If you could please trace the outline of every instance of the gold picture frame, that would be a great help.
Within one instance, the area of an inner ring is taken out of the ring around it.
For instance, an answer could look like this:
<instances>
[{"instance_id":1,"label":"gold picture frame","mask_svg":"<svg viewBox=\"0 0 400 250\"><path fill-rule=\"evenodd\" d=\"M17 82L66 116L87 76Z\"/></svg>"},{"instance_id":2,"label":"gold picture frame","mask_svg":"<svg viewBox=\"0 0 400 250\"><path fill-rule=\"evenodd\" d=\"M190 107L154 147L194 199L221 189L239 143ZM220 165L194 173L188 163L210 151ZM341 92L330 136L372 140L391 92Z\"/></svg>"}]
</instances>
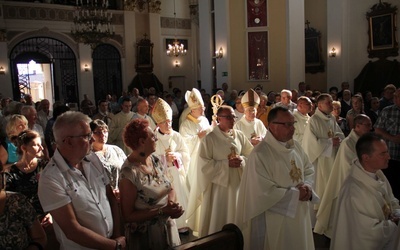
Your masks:
<instances>
[{"instance_id":1,"label":"gold picture frame","mask_svg":"<svg viewBox=\"0 0 400 250\"><path fill-rule=\"evenodd\" d=\"M391 56L398 56L398 50L399 48L398 43L396 22L397 8L396 6L391 6L391 4L379 1L380 3L374 5L368 13L366 14L368 22L368 27L369 41L368 48L369 58L385 58Z\"/></svg>"}]
</instances>

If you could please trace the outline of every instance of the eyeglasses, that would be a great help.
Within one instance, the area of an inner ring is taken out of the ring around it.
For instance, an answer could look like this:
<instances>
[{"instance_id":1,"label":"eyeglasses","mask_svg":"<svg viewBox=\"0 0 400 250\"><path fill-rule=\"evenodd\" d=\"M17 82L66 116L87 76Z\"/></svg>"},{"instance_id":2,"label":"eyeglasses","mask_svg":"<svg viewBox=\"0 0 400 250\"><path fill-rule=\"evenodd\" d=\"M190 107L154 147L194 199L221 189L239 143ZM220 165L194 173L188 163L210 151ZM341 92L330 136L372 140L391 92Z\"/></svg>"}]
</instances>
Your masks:
<instances>
[{"instance_id":1,"label":"eyeglasses","mask_svg":"<svg viewBox=\"0 0 400 250\"><path fill-rule=\"evenodd\" d=\"M230 115L226 116L217 116L220 117L228 119L236 119L239 117L235 116Z\"/></svg>"},{"instance_id":2,"label":"eyeglasses","mask_svg":"<svg viewBox=\"0 0 400 250\"><path fill-rule=\"evenodd\" d=\"M110 132L107 130L100 130L98 131L94 131L93 134L99 135L103 134L107 134Z\"/></svg>"},{"instance_id":3,"label":"eyeglasses","mask_svg":"<svg viewBox=\"0 0 400 250\"><path fill-rule=\"evenodd\" d=\"M293 121L295 122L270 122L273 124L283 125L288 128L291 127L295 126L293 125L297 123L297 121Z\"/></svg>"},{"instance_id":4,"label":"eyeglasses","mask_svg":"<svg viewBox=\"0 0 400 250\"><path fill-rule=\"evenodd\" d=\"M68 138L82 138L86 140L86 141L90 141L92 139L93 133L94 132L90 132L90 133L82 135L70 136L66 136L64 140L62 141L65 142L65 139Z\"/></svg>"}]
</instances>

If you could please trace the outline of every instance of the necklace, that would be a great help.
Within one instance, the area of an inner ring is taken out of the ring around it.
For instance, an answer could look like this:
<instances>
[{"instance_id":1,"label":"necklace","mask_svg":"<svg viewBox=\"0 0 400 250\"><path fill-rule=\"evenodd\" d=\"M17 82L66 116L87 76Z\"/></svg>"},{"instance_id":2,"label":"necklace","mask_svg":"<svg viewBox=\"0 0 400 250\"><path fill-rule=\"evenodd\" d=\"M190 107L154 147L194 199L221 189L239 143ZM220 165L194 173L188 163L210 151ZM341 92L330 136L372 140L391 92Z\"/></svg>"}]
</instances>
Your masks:
<instances>
[{"instance_id":1,"label":"necklace","mask_svg":"<svg viewBox=\"0 0 400 250\"><path fill-rule=\"evenodd\" d=\"M33 159L32 161L28 163L27 159L16 164L18 168L19 169L23 172L25 173L29 173L34 171L36 169L37 165L37 159Z\"/></svg>"}]
</instances>

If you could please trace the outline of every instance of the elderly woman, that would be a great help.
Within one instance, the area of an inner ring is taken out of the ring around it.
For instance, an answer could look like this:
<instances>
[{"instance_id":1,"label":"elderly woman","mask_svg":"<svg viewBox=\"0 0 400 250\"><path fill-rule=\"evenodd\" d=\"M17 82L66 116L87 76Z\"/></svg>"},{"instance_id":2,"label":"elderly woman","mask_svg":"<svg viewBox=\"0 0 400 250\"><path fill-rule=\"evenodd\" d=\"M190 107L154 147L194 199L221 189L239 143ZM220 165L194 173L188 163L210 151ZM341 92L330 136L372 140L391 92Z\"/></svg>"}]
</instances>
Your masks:
<instances>
[{"instance_id":1,"label":"elderly woman","mask_svg":"<svg viewBox=\"0 0 400 250\"><path fill-rule=\"evenodd\" d=\"M118 183L120 170L122 165L126 159L126 156L123 150L117 146L108 144L106 144L108 139L108 132L109 132L107 124L103 120L97 119L90 123L90 127L93 133L94 142L92 144L92 150L98 157L107 171L107 174L110 179L110 184L113 190L118 198Z\"/></svg>"},{"instance_id":2,"label":"elderly woman","mask_svg":"<svg viewBox=\"0 0 400 250\"><path fill-rule=\"evenodd\" d=\"M5 191L4 187L5 177L5 173L1 173L0 178L0 249L44 249L46 242L46 235L37 218L35 210L27 200L24 195L8 191Z\"/></svg>"},{"instance_id":3,"label":"elderly woman","mask_svg":"<svg viewBox=\"0 0 400 250\"><path fill-rule=\"evenodd\" d=\"M162 165L160 159L152 154L155 151L157 138L150 127L147 120L138 118L131 121L125 128L123 134L124 143L132 149L132 153L128 156L122 167L121 179L119 184L122 215L126 223L126 234L128 245L127 249L166 249L180 244L179 234L174 219L180 217L183 213L182 207L176 203L175 192L170 180L167 176L167 166Z\"/></svg>"},{"instance_id":4,"label":"elderly woman","mask_svg":"<svg viewBox=\"0 0 400 250\"><path fill-rule=\"evenodd\" d=\"M18 159L17 148L15 144L15 140L19 134L20 133L28 128L28 122L26 118L22 115L21 115L16 114L11 116L7 123L6 127L6 131L7 137L5 141L7 154L8 154L7 161L3 168L4 171L8 171L10 166L16 162L18 161Z\"/></svg>"}]
</instances>

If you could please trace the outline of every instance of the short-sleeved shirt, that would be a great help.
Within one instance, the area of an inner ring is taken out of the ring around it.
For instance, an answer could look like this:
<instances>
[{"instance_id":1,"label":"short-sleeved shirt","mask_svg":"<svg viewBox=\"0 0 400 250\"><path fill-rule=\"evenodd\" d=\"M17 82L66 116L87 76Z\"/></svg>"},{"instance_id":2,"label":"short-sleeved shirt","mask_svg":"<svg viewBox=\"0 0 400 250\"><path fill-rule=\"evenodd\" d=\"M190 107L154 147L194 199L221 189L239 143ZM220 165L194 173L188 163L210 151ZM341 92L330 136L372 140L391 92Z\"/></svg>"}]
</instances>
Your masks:
<instances>
[{"instance_id":1,"label":"short-sleeved shirt","mask_svg":"<svg viewBox=\"0 0 400 250\"><path fill-rule=\"evenodd\" d=\"M31 240L28 233L29 230L32 226L35 220L37 220L36 213L33 207L27 200L25 196L21 194L7 191L6 194L6 199L4 211L0 216L0 249L8 250L25 249L27 248Z\"/></svg>"},{"instance_id":2,"label":"short-sleeved shirt","mask_svg":"<svg viewBox=\"0 0 400 250\"><path fill-rule=\"evenodd\" d=\"M400 108L396 105L392 105L383 109L379 115L377 120L375 123L374 128L379 128L384 130L388 133L392 135L400 135ZM391 141L386 140L389 149L389 153L392 159L399 161L400 159L400 144L397 144Z\"/></svg>"},{"instance_id":3,"label":"short-sleeved shirt","mask_svg":"<svg viewBox=\"0 0 400 250\"><path fill-rule=\"evenodd\" d=\"M49 212L71 203L74 209L75 215L80 225L93 231L104 237L111 237L113 230L113 220L110 205L106 193L106 187L109 183L109 179L98 157L93 153L89 154L82 160L82 164L86 177L78 169L68 166L61 154L56 150L53 157L41 174L39 182L39 198L44 211ZM62 249L89 249L68 240L55 220L54 226L56 235Z\"/></svg>"}]
</instances>

